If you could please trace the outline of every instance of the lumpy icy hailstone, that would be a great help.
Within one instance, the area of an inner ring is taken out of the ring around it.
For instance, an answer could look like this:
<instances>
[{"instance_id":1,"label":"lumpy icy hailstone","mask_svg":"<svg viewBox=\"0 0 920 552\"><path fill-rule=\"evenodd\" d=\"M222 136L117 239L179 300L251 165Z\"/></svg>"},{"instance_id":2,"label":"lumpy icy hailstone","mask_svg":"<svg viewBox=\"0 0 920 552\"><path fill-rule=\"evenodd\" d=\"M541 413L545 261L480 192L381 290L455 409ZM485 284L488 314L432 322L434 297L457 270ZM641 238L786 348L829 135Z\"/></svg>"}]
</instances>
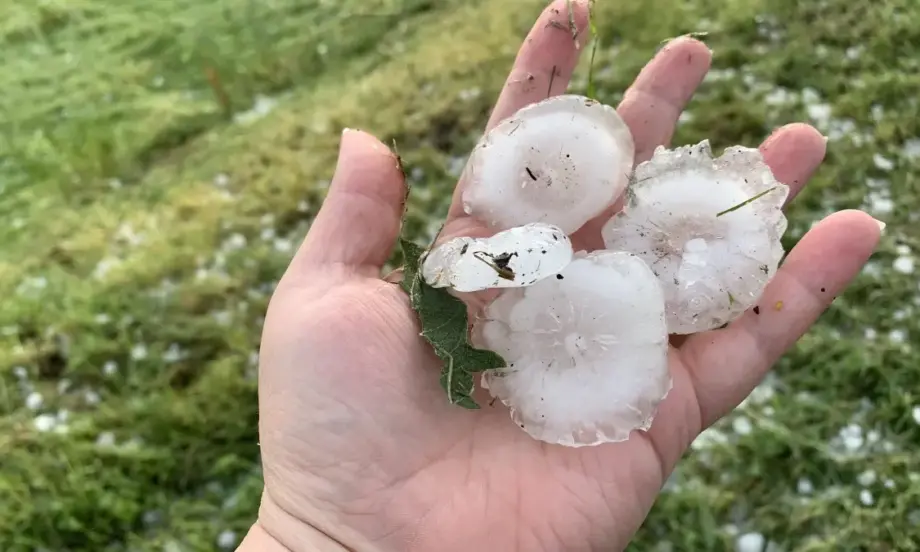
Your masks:
<instances>
[{"instance_id":1,"label":"lumpy icy hailstone","mask_svg":"<svg viewBox=\"0 0 920 552\"><path fill-rule=\"evenodd\" d=\"M499 230L538 222L555 225L569 235L613 204L626 188L632 168L634 153L634 141L628 127L612 107L582 96L563 94L526 107L497 125L475 146L463 175L465 182L462 199L465 212Z\"/></svg>"},{"instance_id":2,"label":"lumpy icy hailstone","mask_svg":"<svg viewBox=\"0 0 920 552\"><path fill-rule=\"evenodd\" d=\"M777 182L759 150L737 146L729 148L719 157L713 158L708 140L698 144L669 150L659 146L651 159L635 168L625 208L604 225L602 233L606 248L630 251L638 255L651 267L663 286L670 334L690 334L713 329L733 320L755 304L775 272L784 254L781 239L788 225L782 208L789 192L788 186Z\"/></svg>"},{"instance_id":3,"label":"lumpy icy hailstone","mask_svg":"<svg viewBox=\"0 0 920 552\"><path fill-rule=\"evenodd\" d=\"M496 288L501 291L473 323L472 344L501 354L507 366L483 372L482 384L509 409L512 421L537 440L568 446L585 446L626 440L634 430L648 430L672 383L668 367L668 334L702 332L734 319L755 303L777 268L784 251L779 241L787 226L782 207L789 189L776 181L757 149L734 147L714 159L707 141L671 150L659 147L650 160L633 169L634 142L628 127L613 108L582 96L562 95L525 107L490 130L475 147L463 175L462 201L465 212L496 232L491 238L454 238L432 249L423 261L422 276L429 285L468 292ZM569 236L608 209L625 193L626 207L603 224L604 250L577 251Z\"/></svg>"}]
</instances>

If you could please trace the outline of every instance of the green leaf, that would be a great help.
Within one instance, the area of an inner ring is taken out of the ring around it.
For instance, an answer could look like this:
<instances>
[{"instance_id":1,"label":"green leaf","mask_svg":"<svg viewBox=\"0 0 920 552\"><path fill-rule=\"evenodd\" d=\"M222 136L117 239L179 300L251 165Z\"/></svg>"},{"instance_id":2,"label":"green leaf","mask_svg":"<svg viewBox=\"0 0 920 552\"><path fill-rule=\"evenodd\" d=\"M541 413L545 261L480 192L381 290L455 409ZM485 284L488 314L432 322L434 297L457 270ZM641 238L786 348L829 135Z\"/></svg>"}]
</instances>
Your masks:
<instances>
[{"instance_id":1,"label":"green leaf","mask_svg":"<svg viewBox=\"0 0 920 552\"><path fill-rule=\"evenodd\" d=\"M399 243L405 263L403 278L399 285L409 294L411 306L419 317L423 336L433 348L435 353L443 362L440 378L441 385L447 393L449 402L470 409L478 409L479 405L471 397L475 385L474 374L485 370L506 367L505 361L494 352L475 348L470 344L466 304L443 288L434 288L424 282L419 272L420 263L425 252L420 246L401 237Z\"/></svg>"}]
</instances>

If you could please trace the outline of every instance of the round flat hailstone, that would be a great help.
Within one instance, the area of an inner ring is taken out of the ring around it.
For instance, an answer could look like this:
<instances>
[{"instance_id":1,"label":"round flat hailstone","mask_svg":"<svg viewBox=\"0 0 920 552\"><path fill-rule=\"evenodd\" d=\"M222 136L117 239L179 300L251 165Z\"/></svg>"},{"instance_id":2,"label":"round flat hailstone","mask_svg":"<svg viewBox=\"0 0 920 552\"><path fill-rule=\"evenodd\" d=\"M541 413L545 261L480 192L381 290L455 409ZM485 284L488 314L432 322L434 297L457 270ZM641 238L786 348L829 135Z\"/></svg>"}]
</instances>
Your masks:
<instances>
[{"instance_id":1,"label":"round flat hailstone","mask_svg":"<svg viewBox=\"0 0 920 552\"><path fill-rule=\"evenodd\" d=\"M477 238L461 237L450 240L432 250L422 263L422 277L431 287L449 287L461 292L470 292L488 289L529 286L564 269L573 258L573 250L571 241L560 228L550 225L535 223L509 229L487 238Z\"/></svg>"},{"instance_id":2,"label":"round flat hailstone","mask_svg":"<svg viewBox=\"0 0 920 552\"><path fill-rule=\"evenodd\" d=\"M560 275L524 288L506 290L485 309L484 316L474 325L474 340L503 356L509 366L483 373L482 385L509 407L513 421L537 440L575 447L627 440L633 430L648 430L660 403L672 387L668 366L668 342L662 288L645 263L633 254L600 250L590 253L579 252Z\"/></svg>"},{"instance_id":3,"label":"round flat hailstone","mask_svg":"<svg viewBox=\"0 0 920 552\"><path fill-rule=\"evenodd\" d=\"M731 321L754 305L775 273L784 253L781 240L788 223L781 209L790 189L775 179L759 150L737 146L726 149L722 156L713 158L708 140L698 144L670 150L659 147L651 159L636 168L626 207L605 224L602 234L607 249L634 252L649 265L661 282L665 293L669 331L678 335L710 330Z\"/></svg>"},{"instance_id":4,"label":"round flat hailstone","mask_svg":"<svg viewBox=\"0 0 920 552\"><path fill-rule=\"evenodd\" d=\"M558 226L569 235L613 204L626 188L634 157L634 142L628 127L612 107L579 95L560 95L526 107L500 123L483 137L474 149L465 170L465 187L462 197L465 212L496 228L505 229L534 222L541 222Z\"/></svg>"}]
</instances>

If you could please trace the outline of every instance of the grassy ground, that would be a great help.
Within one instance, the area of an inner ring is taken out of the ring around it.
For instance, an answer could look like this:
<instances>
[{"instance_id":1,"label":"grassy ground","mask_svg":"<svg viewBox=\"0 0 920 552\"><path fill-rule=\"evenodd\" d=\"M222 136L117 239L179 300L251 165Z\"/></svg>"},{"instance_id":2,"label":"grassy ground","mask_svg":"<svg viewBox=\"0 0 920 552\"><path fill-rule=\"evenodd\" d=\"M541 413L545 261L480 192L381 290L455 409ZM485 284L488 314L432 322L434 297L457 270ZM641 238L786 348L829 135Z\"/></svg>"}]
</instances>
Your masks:
<instances>
[{"instance_id":1,"label":"grassy ground","mask_svg":"<svg viewBox=\"0 0 920 552\"><path fill-rule=\"evenodd\" d=\"M443 213L450 188L479 132L521 39L542 6L541 0L350 0L194 1L15 0L0 4L0 231L0 518L0 551L194 551L233 547L254 517L260 490L254 370L261 321L272 286L305 231L330 179L341 126L359 127L398 143L417 183L414 213ZM794 120L812 121L831 138L827 163L791 212L789 246L820 216L840 208L863 207L890 224L881 249L863 275L737 413L700 437L634 543L634 550L727 550L765 538L771 550L920 550L920 341L918 284L914 271L920 198L920 17L912 0L698 0L649 0L642 2L597 2L602 41L598 56L600 99L613 104L662 39L690 31L708 31L715 67L682 122L676 143L710 138L715 146L754 145L774 127ZM430 236L436 221L416 217L410 227L420 238ZM586 70L580 71L572 90L584 91Z\"/></svg>"}]
</instances>

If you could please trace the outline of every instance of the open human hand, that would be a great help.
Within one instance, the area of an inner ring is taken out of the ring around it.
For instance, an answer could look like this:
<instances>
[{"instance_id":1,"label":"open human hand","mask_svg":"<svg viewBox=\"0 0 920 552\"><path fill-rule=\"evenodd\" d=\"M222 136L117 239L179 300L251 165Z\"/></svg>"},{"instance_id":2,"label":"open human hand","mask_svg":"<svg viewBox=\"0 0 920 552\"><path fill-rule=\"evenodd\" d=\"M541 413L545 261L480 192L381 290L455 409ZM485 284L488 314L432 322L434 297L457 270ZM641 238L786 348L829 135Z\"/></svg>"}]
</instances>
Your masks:
<instances>
[{"instance_id":1,"label":"open human hand","mask_svg":"<svg viewBox=\"0 0 920 552\"><path fill-rule=\"evenodd\" d=\"M674 384L648 432L635 431L628 441L578 449L551 445L533 439L515 426L502 406L472 411L449 405L438 383L439 361L421 335L417 319L402 288L379 277L399 232L406 190L395 156L374 137L359 131L345 131L330 194L272 298L263 334L259 380L260 434L265 486L259 518L240 550L467 551L623 550L646 516L669 473L696 435L739 404L785 351L796 342L867 261L880 237L880 224L859 211L836 212L813 227L788 256L762 297L760 313L748 312L725 328L690 336L671 346L669 364ZM710 51L699 41L682 37L667 44L637 77L617 109L634 134L637 163L649 158L656 146L668 144L679 115L710 66ZM567 1L559 0L545 10L524 43L489 122L490 128L522 107L564 91L582 48L548 22L568 23ZM779 129L759 147L777 179L789 185L791 201L823 160L826 139L808 125L794 124ZM460 205L460 182L441 238L491 233L466 215ZM576 250L601 247L599 221L590 222L572 237ZM580 38L587 24L586 2L572 2Z\"/></svg>"}]
</instances>

